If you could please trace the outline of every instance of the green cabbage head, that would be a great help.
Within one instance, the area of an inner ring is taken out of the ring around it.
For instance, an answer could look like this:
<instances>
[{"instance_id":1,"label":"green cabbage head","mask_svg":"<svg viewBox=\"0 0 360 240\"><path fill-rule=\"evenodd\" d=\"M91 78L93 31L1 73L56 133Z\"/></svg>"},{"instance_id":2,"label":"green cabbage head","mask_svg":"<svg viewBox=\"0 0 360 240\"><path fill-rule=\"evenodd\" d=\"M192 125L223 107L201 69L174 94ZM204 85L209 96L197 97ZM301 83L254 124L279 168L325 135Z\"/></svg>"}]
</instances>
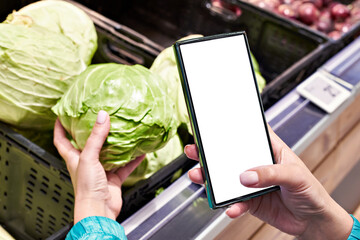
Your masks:
<instances>
[{"instance_id":1,"label":"green cabbage head","mask_svg":"<svg viewBox=\"0 0 360 240\"><path fill-rule=\"evenodd\" d=\"M79 148L83 149L95 122L99 111L104 110L109 113L111 121L110 132L100 154L100 160L106 170L120 167L139 156L143 154L153 152L163 147L175 134L177 129L176 122L173 117L175 107L173 102L168 96L164 84L157 75L152 73L145 67L138 65L131 66L112 63L91 65L81 74L77 78L75 82L53 108L65 129L69 132Z\"/></svg>"},{"instance_id":2,"label":"green cabbage head","mask_svg":"<svg viewBox=\"0 0 360 240\"><path fill-rule=\"evenodd\" d=\"M184 123L187 125L188 130L190 134L192 134L188 114L181 83L174 52L172 47L168 47L159 54L154 61L150 69L154 73L158 74L167 85L167 92L174 102L176 107L176 111L174 117L176 118L178 126ZM184 40L198 37L202 37L202 35L190 35L179 40Z\"/></svg>"},{"instance_id":3,"label":"green cabbage head","mask_svg":"<svg viewBox=\"0 0 360 240\"><path fill-rule=\"evenodd\" d=\"M0 110L0 120L12 125L18 129L29 130L49 130L53 128L56 116L51 109L72 82L73 78L85 70L97 48L97 38L94 25L90 18L79 8L64 1L49 0L36 2L10 14L4 22L0 24Z\"/></svg>"},{"instance_id":4,"label":"green cabbage head","mask_svg":"<svg viewBox=\"0 0 360 240\"><path fill-rule=\"evenodd\" d=\"M47 30L47 29L37 25L29 18L19 16L14 18L16 24L10 24L0 23L0 120L20 128L29 128L43 130L52 129L57 115L52 113L51 109L62 95L72 81L73 77L81 73L86 67L86 65L80 56L76 45L67 37L61 34Z\"/></svg>"},{"instance_id":5,"label":"green cabbage head","mask_svg":"<svg viewBox=\"0 0 360 240\"><path fill-rule=\"evenodd\" d=\"M40 1L28 5L24 7L17 12L14 12L8 16L6 22L10 23L15 15L20 15L29 17L36 24L49 30L50 31L62 34L69 38L77 47L79 50L80 55L86 64L89 65L94 54L97 48L97 36L94 24L88 15L83 10L72 4L61 0L46 0Z\"/></svg>"}]
</instances>

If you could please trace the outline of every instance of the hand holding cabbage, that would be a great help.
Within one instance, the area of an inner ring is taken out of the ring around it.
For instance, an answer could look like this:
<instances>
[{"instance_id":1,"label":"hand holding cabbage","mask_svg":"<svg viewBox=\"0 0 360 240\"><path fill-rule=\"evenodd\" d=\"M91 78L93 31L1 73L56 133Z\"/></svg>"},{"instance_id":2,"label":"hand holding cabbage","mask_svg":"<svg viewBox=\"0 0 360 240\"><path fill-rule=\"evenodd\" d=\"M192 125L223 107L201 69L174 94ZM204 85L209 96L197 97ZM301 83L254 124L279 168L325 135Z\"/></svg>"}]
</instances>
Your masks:
<instances>
[{"instance_id":1,"label":"hand holding cabbage","mask_svg":"<svg viewBox=\"0 0 360 240\"><path fill-rule=\"evenodd\" d=\"M104 110L109 113L111 121L110 133L100 153L100 160L106 170L123 166L130 161L143 154L155 151L163 147L176 132L177 128L174 116L175 107L173 102L166 92L166 87L156 74L151 73L148 69L139 65L130 66L110 63L90 66L81 74L53 109L58 116L63 126L71 135L80 149L83 148L90 133L99 111Z\"/></svg>"}]
</instances>

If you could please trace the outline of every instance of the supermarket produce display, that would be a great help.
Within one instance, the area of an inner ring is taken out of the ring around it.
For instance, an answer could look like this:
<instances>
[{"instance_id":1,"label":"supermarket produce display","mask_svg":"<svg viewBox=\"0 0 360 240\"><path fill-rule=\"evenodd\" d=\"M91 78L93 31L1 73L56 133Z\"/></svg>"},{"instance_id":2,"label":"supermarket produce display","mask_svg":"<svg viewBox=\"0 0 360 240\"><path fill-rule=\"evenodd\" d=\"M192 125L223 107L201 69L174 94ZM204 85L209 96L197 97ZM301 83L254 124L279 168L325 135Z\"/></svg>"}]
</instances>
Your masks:
<instances>
[{"instance_id":1,"label":"supermarket produce display","mask_svg":"<svg viewBox=\"0 0 360 240\"><path fill-rule=\"evenodd\" d=\"M23 6L33 1L28 0L11 7L17 9L24 8L13 14L2 25L34 31L32 25L36 18L41 22L35 26L48 36L56 35L70 46L82 67L68 78L74 85L67 83L45 107L51 117L43 122L55 121L56 115L50 110L61 96L65 95L54 109L80 148L86 139L95 120L94 115L100 108L111 111L114 134L109 137L103 153L106 169L118 167L140 154L149 152L146 159L129 178L123 191L124 207L118 221L126 219L173 182L174 178L194 165L182 152L184 144L192 142L187 115L177 71L170 45L175 41L190 34L209 35L224 32L246 30L254 57L259 87L263 89L262 97L266 108L282 97L340 48L320 36L245 4L240 3L241 13L236 19L229 19L226 12L222 12L210 1L157 1L149 2L141 0L112 2L80 1L90 7L95 5L94 11L72 1L40 1L42 8L35 5ZM72 186L65 165L58 155L30 140L31 134L24 137L29 130L14 132L6 121L0 124L0 176L6 179L4 188L0 189L0 207L5 210L0 216L0 223L12 234L21 239L42 239L51 235L50 239L61 239L71 226L73 202ZM52 129L53 125L44 126L40 121L26 121L22 128ZM55 40L48 44L59 50L51 63L67 54L65 45L56 44ZM34 102L39 103L47 89L33 93ZM1 73L9 69L5 58L0 61ZM40 48L41 44L35 44L25 38L26 42L35 49ZM62 67L73 67L74 63L62 62ZM79 15L80 19L71 25L73 15ZM43 50L43 58L55 52ZM36 82L30 89L35 91L40 84ZM60 4L65 4L58 14L56 10ZM131 134L120 132L125 126ZM153 95L147 93L146 89L156 90ZM8 111L4 111L8 117L16 116ZM32 74L43 75L37 68ZM21 91L25 92L25 84L20 84ZM121 145L128 140L133 146ZM44 136L40 131L34 139ZM116 22L105 17L97 12L113 18ZM35 66L28 63L25 70ZM94 65L87 67L91 58ZM32 119L45 118L43 114ZM22 75L31 71L20 70ZM74 14L79 8L82 14ZM89 27L80 27L80 22ZM45 143L51 143L51 136ZM63 14L68 14L66 18L62 18ZM127 108L120 108L128 103ZM50 2L56 3L52 8ZM88 19L93 23L91 28ZM25 97L17 96L24 101ZM113 89L120 90L116 94Z\"/></svg>"}]
</instances>

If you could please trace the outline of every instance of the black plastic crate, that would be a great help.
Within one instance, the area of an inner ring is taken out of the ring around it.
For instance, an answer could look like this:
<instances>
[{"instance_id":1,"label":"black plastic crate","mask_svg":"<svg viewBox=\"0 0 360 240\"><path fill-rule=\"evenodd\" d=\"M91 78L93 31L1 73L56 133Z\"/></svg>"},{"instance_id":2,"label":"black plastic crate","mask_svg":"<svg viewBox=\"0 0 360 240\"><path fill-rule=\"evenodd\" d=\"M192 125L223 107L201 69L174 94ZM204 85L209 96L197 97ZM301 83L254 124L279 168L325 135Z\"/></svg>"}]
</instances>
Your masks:
<instances>
[{"instance_id":1,"label":"black plastic crate","mask_svg":"<svg viewBox=\"0 0 360 240\"><path fill-rule=\"evenodd\" d=\"M117 1L77 0L100 13L137 31L164 47L172 45L176 40L189 34L200 34L207 35L244 30L247 34L251 50L260 64L260 69L268 84L262 95L265 110L268 108L304 79L312 73L333 54L336 52L325 36L321 36L308 29L296 25L273 14L265 12L251 5L237 1L235 8L230 11L216 7L213 0L169 0L165 1L157 0L149 1L145 0ZM318 59L314 62L309 60ZM298 64L300 60L303 64Z\"/></svg>"},{"instance_id":2,"label":"black plastic crate","mask_svg":"<svg viewBox=\"0 0 360 240\"><path fill-rule=\"evenodd\" d=\"M0 224L17 239L63 239L72 226L74 198L72 184L64 161L51 149L50 153L12 129L7 125L0 122ZM74 2L68 1L83 9L93 19L98 35L98 49L93 59L93 63L112 62L127 64L140 64L149 67L155 58L163 48L131 29L110 20ZM147 179L140 181L133 187L123 189L123 207L118 221L122 221L155 197L158 189L167 187L173 180L174 174L180 171L185 172L196 164L183 154ZM179 133L183 142L187 143L192 142L187 133L180 128ZM32 2L27 0L9 8L8 13Z\"/></svg>"},{"instance_id":3,"label":"black plastic crate","mask_svg":"<svg viewBox=\"0 0 360 240\"><path fill-rule=\"evenodd\" d=\"M64 161L50 154L4 124L0 122L0 180L1 184L0 193L0 224L13 236L17 239L22 239L26 240L35 239L63 239L66 235L72 225L74 196L71 181L65 165ZM185 172L194 165L194 161L189 161L183 153L171 163L158 171L148 179L138 182L134 187L123 190L123 208L118 220L119 222L129 216L149 201L154 198L157 190L162 187L164 188L171 184L174 174L178 171Z\"/></svg>"},{"instance_id":4,"label":"black plastic crate","mask_svg":"<svg viewBox=\"0 0 360 240\"><path fill-rule=\"evenodd\" d=\"M41 239L52 234L70 223L73 217L73 205L74 199L72 186L64 162L48 153L21 135L11 130L7 125L0 123L0 195L0 223L17 239Z\"/></svg>"}]
</instances>

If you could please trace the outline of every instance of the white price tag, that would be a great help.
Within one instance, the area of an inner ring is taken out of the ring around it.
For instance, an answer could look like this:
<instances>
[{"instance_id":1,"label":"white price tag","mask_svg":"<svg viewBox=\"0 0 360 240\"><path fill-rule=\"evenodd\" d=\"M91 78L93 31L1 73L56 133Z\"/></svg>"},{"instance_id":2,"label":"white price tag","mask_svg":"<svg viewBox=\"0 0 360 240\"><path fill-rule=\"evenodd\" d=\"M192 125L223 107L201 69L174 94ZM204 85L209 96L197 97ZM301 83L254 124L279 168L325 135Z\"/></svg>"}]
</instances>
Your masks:
<instances>
[{"instance_id":1,"label":"white price tag","mask_svg":"<svg viewBox=\"0 0 360 240\"><path fill-rule=\"evenodd\" d=\"M308 99L321 108L327 112L331 113L341 105L346 99L350 97L351 93L346 89L337 83L318 72L316 72L307 79L297 87L297 91L304 97Z\"/></svg>"}]
</instances>

